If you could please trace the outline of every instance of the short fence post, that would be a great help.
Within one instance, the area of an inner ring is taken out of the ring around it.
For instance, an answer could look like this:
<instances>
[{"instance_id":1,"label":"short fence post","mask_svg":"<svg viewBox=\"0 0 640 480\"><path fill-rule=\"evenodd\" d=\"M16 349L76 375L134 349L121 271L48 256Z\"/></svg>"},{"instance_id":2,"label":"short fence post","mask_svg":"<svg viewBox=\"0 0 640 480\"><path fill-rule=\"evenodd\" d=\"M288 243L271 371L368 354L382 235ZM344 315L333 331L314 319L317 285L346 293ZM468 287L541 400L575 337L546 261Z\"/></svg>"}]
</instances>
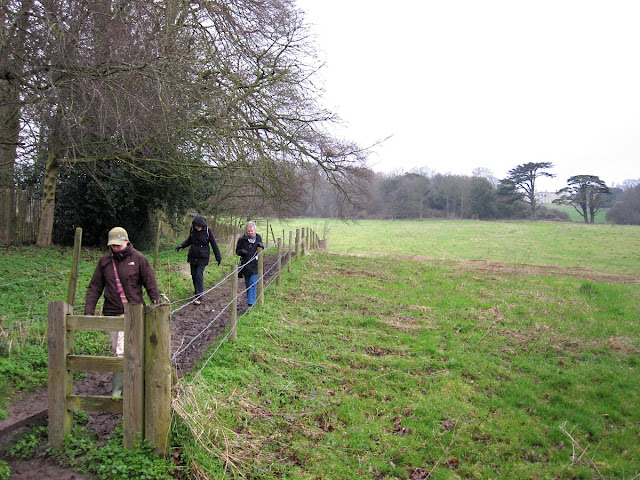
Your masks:
<instances>
[{"instance_id":1,"label":"short fence post","mask_svg":"<svg viewBox=\"0 0 640 480\"><path fill-rule=\"evenodd\" d=\"M282 266L281 262L282 248L282 241L279 237L276 242L277 244L277 270L276 285L279 286L281 285L281 274Z\"/></svg>"},{"instance_id":2,"label":"short fence post","mask_svg":"<svg viewBox=\"0 0 640 480\"><path fill-rule=\"evenodd\" d=\"M237 234L234 228L233 232L232 239L229 251L229 255L232 256L236 255L235 254L235 253Z\"/></svg>"},{"instance_id":3,"label":"short fence post","mask_svg":"<svg viewBox=\"0 0 640 480\"><path fill-rule=\"evenodd\" d=\"M258 246L257 250L258 256L258 273L257 296L257 304L260 306L264 305L264 283L263 279L264 273L264 260L263 262L264 254L264 250Z\"/></svg>"},{"instance_id":4,"label":"short fence post","mask_svg":"<svg viewBox=\"0 0 640 480\"><path fill-rule=\"evenodd\" d=\"M300 251L300 229L296 229L295 242L295 251L296 259L297 261Z\"/></svg>"},{"instance_id":5,"label":"short fence post","mask_svg":"<svg viewBox=\"0 0 640 480\"><path fill-rule=\"evenodd\" d=\"M62 301L48 302L48 413L49 424L48 429L48 439L53 448L59 449L63 447L63 437L71 432L73 420L72 411L67 409L67 395L71 395L73 390L73 377L67 367L67 355L73 351L73 332L66 329L66 316L73 313L73 307Z\"/></svg>"},{"instance_id":6,"label":"short fence post","mask_svg":"<svg viewBox=\"0 0 640 480\"><path fill-rule=\"evenodd\" d=\"M306 250L305 246L306 246L305 228L303 228L301 232L301 242L300 240L301 248L301 256L306 256Z\"/></svg>"},{"instance_id":7,"label":"short fence post","mask_svg":"<svg viewBox=\"0 0 640 480\"><path fill-rule=\"evenodd\" d=\"M289 243L288 254L287 267L289 274L291 271L291 266L292 246L292 231L290 231L289 234Z\"/></svg>"},{"instance_id":8,"label":"short fence post","mask_svg":"<svg viewBox=\"0 0 640 480\"><path fill-rule=\"evenodd\" d=\"M230 334L230 339L234 342L237 338L237 316L238 294L238 265L234 264L232 268L231 285L231 309L229 314Z\"/></svg>"},{"instance_id":9,"label":"short fence post","mask_svg":"<svg viewBox=\"0 0 640 480\"><path fill-rule=\"evenodd\" d=\"M144 399L144 439L155 446L154 452L159 455L167 457L169 453L169 434L171 418L171 367L170 358L171 340L169 316L169 304L146 306L144 324L145 324L144 387L145 392Z\"/></svg>"},{"instance_id":10,"label":"short fence post","mask_svg":"<svg viewBox=\"0 0 640 480\"><path fill-rule=\"evenodd\" d=\"M157 272L157 266L159 254L159 248L161 229L161 222L159 218L157 218L157 227L154 251L153 270Z\"/></svg>"},{"instance_id":11,"label":"short fence post","mask_svg":"<svg viewBox=\"0 0 640 480\"><path fill-rule=\"evenodd\" d=\"M125 304L124 327L125 348L124 355L123 388L124 393L123 398L123 441L124 447L129 449L133 448L137 436L144 433L144 377L143 370L145 337L144 330L143 304Z\"/></svg>"},{"instance_id":12,"label":"short fence post","mask_svg":"<svg viewBox=\"0 0 640 480\"><path fill-rule=\"evenodd\" d=\"M72 308L75 304L75 301L77 285L79 261L81 249L82 237L82 228L79 227L75 229L74 246L71 271L68 285L67 302Z\"/></svg>"}]
</instances>

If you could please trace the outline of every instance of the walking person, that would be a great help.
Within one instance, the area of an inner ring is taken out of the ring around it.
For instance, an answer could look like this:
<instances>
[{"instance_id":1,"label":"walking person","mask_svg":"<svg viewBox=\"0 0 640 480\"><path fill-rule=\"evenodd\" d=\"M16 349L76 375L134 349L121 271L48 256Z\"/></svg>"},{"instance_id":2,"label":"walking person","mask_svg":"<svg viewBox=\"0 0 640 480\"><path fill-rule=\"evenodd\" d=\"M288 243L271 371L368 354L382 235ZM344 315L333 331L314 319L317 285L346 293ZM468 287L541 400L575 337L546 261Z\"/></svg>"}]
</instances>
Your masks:
<instances>
[{"instance_id":1,"label":"walking person","mask_svg":"<svg viewBox=\"0 0 640 480\"><path fill-rule=\"evenodd\" d=\"M244 277L247 293L247 306L252 307L255 303L258 278L258 268L257 251L258 247L264 249L261 236L256 231L256 224L251 221L247 221L245 227L245 233L238 239L236 247L236 254L241 257L241 268L238 274L239 277Z\"/></svg>"},{"instance_id":2,"label":"walking person","mask_svg":"<svg viewBox=\"0 0 640 480\"><path fill-rule=\"evenodd\" d=\"M99 260L87 290L84 311L85 315L94 315L97 303L104 292L104 300L102 310L102 316L116 316L123 315L125 303L145 304L143 296L143 286L153 303L160 303L159 291L156 280L155 273L146 257L135 249L129 240L126 230L121 227L115 227L109 231L107 244L110 251ZM123 357L124 351L124 332L109 332L113 351L115 356ZM114 372L112 383L112 396L122 396L123 373Z\"/></svg>"},{"instance_id":3,"label":"walking person","mask_svg":"<svg viewBox=\"0 0 640 480\"><path fill-rule=\"evenodd\" d=\"M197 214L193 219L189 237L178 246L176 248L177 251L190 245L187 261L190 265L192 279L194 287L195 305L200 305L204 289L204 275L205 267L209 264L210 254L209 244L213 250L218 266L221 262L221 255L212 230L208 227L204 218Z\"/></svg>"}]
</instances>

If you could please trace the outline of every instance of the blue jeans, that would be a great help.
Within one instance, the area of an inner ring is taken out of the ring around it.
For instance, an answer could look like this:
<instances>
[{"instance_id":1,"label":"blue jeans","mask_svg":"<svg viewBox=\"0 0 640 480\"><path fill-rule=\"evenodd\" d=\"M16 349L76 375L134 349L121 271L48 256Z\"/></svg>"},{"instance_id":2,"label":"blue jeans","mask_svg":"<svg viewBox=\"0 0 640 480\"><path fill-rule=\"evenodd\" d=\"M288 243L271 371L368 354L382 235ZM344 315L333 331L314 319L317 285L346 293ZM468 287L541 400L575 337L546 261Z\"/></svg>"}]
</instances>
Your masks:
<instances>
[{"instance_id":1,"label":"blue jeans","mask_svg":"<svg viewBox=\"0 0 640 480\"><path fill-rule=\"evenodd\" d=\"M205 265L195 265L191 264L191 274L193 282L194 288L194 292L197 300L200 300L204 289L204 277Z\"/></svg>"},{"instance_id":2,"label":"blue jeans","mask_svg":"<svg viewBox=\"0 0 640 480\"><path fill-rule=\"evenodd\" d=\"M256 300L257 285L258 279L258 274L253 274L249 276L244 276L245 283L247 290L247 302L248 306L254 305Z\"/></svg>"}]
</instances>

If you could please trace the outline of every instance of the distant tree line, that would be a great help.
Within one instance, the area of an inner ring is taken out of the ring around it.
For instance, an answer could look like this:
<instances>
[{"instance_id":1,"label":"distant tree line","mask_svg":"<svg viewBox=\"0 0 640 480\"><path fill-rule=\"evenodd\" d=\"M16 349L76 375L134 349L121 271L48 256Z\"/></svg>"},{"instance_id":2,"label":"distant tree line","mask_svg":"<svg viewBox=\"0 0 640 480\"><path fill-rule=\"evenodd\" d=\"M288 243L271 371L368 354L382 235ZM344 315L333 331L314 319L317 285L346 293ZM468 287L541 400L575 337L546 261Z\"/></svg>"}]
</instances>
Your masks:
<instances>
[{"instance_id":1,"label":"distant tree line","mask_svg":"<svg viewBox=\"0 0 640 480\"><path fill-rule=\"evenodd\" d=\"M304 209L298 214L323 217L392 219L424 219L429 218L489 220L494 219L525 219L570 220L566 212L544 206L539 202L540 193L537 181L542 177L553 177L551 162L521 164L510 170L504 179L497 179L488 168L476 168L471 176L434 173L425 169L396 173L385 174L368 171L361 178L361 184L358 190L358 202L348 204L338 201L317 179L309 184ZM554 193L558 196L553 204L571 206L579 213L586 223L594 223L595 215L607 208L606 221L622 224L640 224L640 181L627 180L623 186L609 187L598 177L593 175L576 175L567 179L567 186Z\"/></svg>"}]
</instances>

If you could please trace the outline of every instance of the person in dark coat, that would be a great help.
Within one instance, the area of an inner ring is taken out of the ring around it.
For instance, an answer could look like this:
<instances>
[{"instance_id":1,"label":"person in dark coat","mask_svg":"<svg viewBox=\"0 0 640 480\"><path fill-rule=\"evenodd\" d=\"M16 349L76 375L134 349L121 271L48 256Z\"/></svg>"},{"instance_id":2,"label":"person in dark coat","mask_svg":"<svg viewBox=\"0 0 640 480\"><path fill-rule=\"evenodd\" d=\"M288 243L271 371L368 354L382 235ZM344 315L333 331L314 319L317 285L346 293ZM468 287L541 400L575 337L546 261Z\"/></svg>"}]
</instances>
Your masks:
<instances>
[{"instance_id":1,"label":"person in dark coat","mask_svg":"<svg viewBox=\"0 0 640 480\"><path fill-rule=\"evenodd\" d=\"M258 268L257 251L258 247L264 249L261 236L256 231L256 224L251 221L247 221L245 227L245 233L238 239L236 247L236 254L241 257L241 264L239 270L238 277L244 277L247 293L247 303L248 307L253 306L256 300L256 294L258 278Z\"/></svg>"},{"instance_id":2,"label":"person in dark coat","mask_svg":"<svg viewBox=\"0 0 640 480\"><path fill-rule=\"evenodd\" d=\"M218 265L221 263L221 255L212 230L207 225L205 220L202 216L198 215L193 219L189 237L178 246L176 248L177 251L190 245L187 261L190 265L195 295L194 305L200 305L204 289L204 275L205 267L209 264L210 254L210 244L213 249L214 255Z\"/></svg>"},{"instance_id":3,"label":"person in dark coat","mask_svg":"<svg viewBox=\"0 0 640 480\"><path fill-rule=\"evenodd\" d=\"M143 296L143 287L154 304L160 303L159 291L154 271L146 257L135 249L129 240L126 230L121 227L114 227L109 231L107 244L110 251L99 260L87 290L84 309L85 315L94 315L98 301L104 293L104 299L102 310L102 316L117 316L124 314L124 307L125 303L145 304ZM109 332L113 351L116 356L123 356L124 350L124 332L120 331ZM112 396L122 396L123 373L116 371L113 375L113 381Z\"/></svg>"}]
</instances>

